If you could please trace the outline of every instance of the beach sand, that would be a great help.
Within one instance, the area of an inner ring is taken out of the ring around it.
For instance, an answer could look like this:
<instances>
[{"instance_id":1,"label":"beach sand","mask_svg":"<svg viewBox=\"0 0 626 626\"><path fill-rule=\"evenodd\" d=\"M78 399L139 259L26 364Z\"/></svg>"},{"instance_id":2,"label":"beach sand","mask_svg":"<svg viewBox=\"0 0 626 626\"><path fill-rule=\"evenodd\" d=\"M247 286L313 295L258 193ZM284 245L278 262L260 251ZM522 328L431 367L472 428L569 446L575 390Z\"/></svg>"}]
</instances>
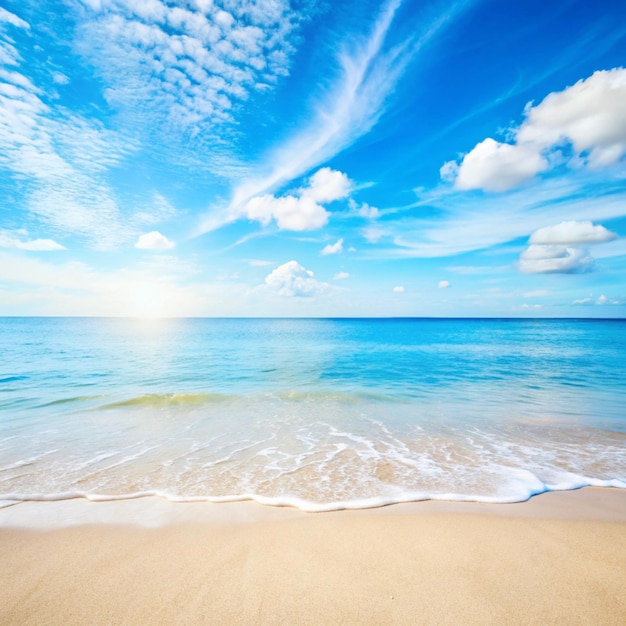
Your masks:
<instances>
[{"instance_id":1,"label":"beach sand","mask_svg":"<svg viewBox=\"0 0 626 626\"><path fill-rule=\"evenodd\" d=\"M626 623L626 490L589 488L577 491L545 494L519 504L497 504L422 502L368 510L313 514L249 503L213 504L173 504L157 498L101 503L78 500L21 504L0 510L0 624L620 624Z\"/></svg>"}]
</instances>

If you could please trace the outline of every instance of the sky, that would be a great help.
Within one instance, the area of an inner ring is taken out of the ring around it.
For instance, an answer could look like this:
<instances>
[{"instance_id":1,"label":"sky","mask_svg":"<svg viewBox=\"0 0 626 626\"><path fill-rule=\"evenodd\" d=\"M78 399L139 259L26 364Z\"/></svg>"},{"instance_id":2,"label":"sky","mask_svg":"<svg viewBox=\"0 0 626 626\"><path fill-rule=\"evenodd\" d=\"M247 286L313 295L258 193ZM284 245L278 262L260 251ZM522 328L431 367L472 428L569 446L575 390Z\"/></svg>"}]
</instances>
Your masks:
<instances>
[{"instance_id":1,"label":"sky","mask_svg":"<svg viewBox=\"0 0 626 626\"><path fill-rule=\"evenodd\" d=\"M0 0L0 315L295 317L626 317L626 3L621 0L567 1L447 0Z\"/></svg>"}]
</instances>

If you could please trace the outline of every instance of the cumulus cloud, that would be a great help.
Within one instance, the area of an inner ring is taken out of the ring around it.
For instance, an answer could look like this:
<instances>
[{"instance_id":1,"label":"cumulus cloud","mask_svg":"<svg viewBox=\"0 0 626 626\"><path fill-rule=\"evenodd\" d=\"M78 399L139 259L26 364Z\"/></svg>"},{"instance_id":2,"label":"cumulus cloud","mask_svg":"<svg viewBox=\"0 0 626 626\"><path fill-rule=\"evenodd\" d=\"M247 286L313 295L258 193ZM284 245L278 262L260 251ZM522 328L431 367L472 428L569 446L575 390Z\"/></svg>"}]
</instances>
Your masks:
<instances>
[{"instance_id":1,"label":"cumulus cloud","mask_svg":"<svg viewBox=\"0 0 626 626\"><path fill-rule=\"evenodd\" d=\"M606 305L615 305L624 304L623 300L608 297L603 293L594 300L592 292L587 297L573 300L572 305L586 306L597 305L601 306Z\"/></svg>"},{"instance_id":2,"label":"cumulus cloud","mask_svg":"<svg viewBox=\"0 0 626 626\"><path fill-rule=\"evenodd\" d=\"M449 281L445 280L442 280L438 282L438 288L441 289L446 289L450 287L451 286Z\"/></svg>"},{"instance_id":3,"label":"cumulus cloud","mask_svg":"<svg viewBox=\"0 0 626 626\"><path fill-rule=\"evenodd\" d=\"M531 236L529 240L530 244L590 244L607 242L616 239L618 236L601 225L594 225L589 221L568 221L559 223L559 224L538 229Z\"/></svg>"},{"instance_id":4,"label":"cumulus cloud","mask_svg":"<svg viewBox=\"0 0 626 626\"><path fill-rule=\"evenodd\" d=\"M572 166L586 165L593 168L614 164L626 154L626 68L617 68L598 72L561 91L550 93L539 105L528 104L525 111L525 119L518 129L513 129L514 139L513 143L502 143L490 138L481 141L458 163L454 161L446 162L440 170L441 179L454 182L458 189L481 189L489 191L505 191L516 187L551 167L551 163L560 161L551 157L556 150L565 144L570 145L576 155L570 162Z\"/></svg>"},{"instance_id":5,"label":"cumulus cloud","mask_svg":"<svg viewBox=\"0 0 626 626\"><path fill-rule=\"evenodd\" d=\"M392 291L395 293L404 293L405 291L405 287L403 286L395 286Z\"/></svg>"},{"instance_id":6,"label":"cumulus cloud","mask_svg":"<svg viewBox=\"0 0 626 626\"><path fill-rule=\"evenodd\" d=\"M601 225L595 225L588 221L567 221L554 225L541 228L530 235L528 248L520 255L519 268L524 273L574 273L591 271L595 265L595 261L589 252L579 245L590 245L603 243L616 239L617 235Z\"/></svg>"},{"instance_id":7,"label":"cumulus cloud","mask_svg":"<svg viewBox=\"0 0 626 626\"><path fill-rule=\"evenodd\" d=\"M323 226L327 223L329 214L321 204L334 201L346 197L352 188L352 181L342 172L328 168L322 168L310 177L307 186L299 190L299 195L288 195L277 197L270 194L254 197L247 201L242 212L250 219L258 221L266 227L273 218L281 230L303 231L308 230L314 230Z\"/></svg>"},{"instance_id":8,"label":"cumulus cloud","mask_svg":"<svg viewBox=\"0 0 626 626\"><path fill-rule=\"evenodd\" d=\"M313 230L324 226L328 220L328 212L307 195L298 197L290 195L279 197L269 194L251 199L245 204L245 212L248 218L258 221L264 225L268 225L273 218L281 230L289 230L296 231Z\"/></svg>"},{"instance_id":9,"label":"cumulus cloud","mask_svg":"<svg viewBox=\"0 0 626 626\"><path fill-rule=\"evenodd\" d=\"M531 245L520 255L519 268L523 273L578 273L592 271L594 264L594 260L587 250L573 247L553 245Z\"/></svg>"},{"instance_id":10,"label":"cumulus cloud","mask_svg":"<svg viewBox=\"0 0 626 626\"><path fill-rule=\"evenodd\" d=\"M20 237L12 235L12 234L6 231L0 231L0 247L19 249L29 251L57 251L66 249L64 246L51 239L36 239L23 241Z\"/></svg>"},{"instance_id":11,"label":"cumulus cloud","mask_svg":"<svg viewBox=\"0 0 626 626\"><path fill-rule=\"evenodd\" d=\"M321 252L322 255L329 255L341 253L343 250L343 243L344 241L342 237L334 244L329 244L324 247Z\"/></svg>"},{"instance_id":12,"label":"cumulus cloud","mask_svg":"<svg viewBox=\"0 0 626 626\"><path fill-rule=\"evenodd\" d=\"M265 285L271 290L279 295L289 297L313 297L326 291L329 287L328 283L323 283L316 280L312 271L306 269L294 260L292 260L274 269L265 279Z\"/></svg>"},{"instance_id":13,"label":"cumulus cloud","mask_svg":"<svg viewBox=\"0 0 626 626\"><path fill-rule=\"evenodd\" d=\"M456 161L448 161L443 164L440 169L440 177L443 181L448 182L455 182L459 172L459 165Z\"/></svg>"},{"instance_id":14,"label":"cumulus cloud","mask_svg":"<svg viewBox=\"0 0 626 626\"><path fill-rule=\"evenodd\" d=\"M341 280L346 279L350 276L349 273L345 272L346 271L341 271L334 275L333 278L335 280Z\"/></svg>"},{"instance_id":15,"label":"cumulus cloud","mask_svg":"<svg viewBox=\"0 0 626 626\"><path fill-rule=\"evenodd\" d=\"M578 153L588 153L588 164L592 167L612 164L626 153L626 72L623 67L606 71L597 71L591 76L560 92L551 93L537 106L528 108L525 121L517 134L517 143L531 143L542 146L550 146L566 140L572 143L574 150Z\"/></svg>"},{"instance_id":16,"label":"cumulus cloud","mask_svg":"<svg viewBox=\"0 0 626 626\"><path fill-rule=\"evenodd\" d=\"M464 158L458 170L456 181L456 187L463 190L481 188L488 191L504 191L516 187L521 183L531 178L539 172L547 169L548 165L546 159L542 157L535 147L521 144L514 145L498 142L491 138L488 138L478 144Z\"/></svg>"},{"instance_id":17,"label":"cumulus cloud","mask_svg":"<svg viewBox=\"0 0 626 626\"><path fill-rule=\"evenodd\" d=\"M362 203L360 206L354 199L350 198L347 202L351 212L355 215L369 219L376 219L380 214L380 210L376 207L371 206L366 203Z\"/></svg>"},{"instance_id":18,"label":"cumulus cloud","mask_svg":"<svg viewBox=\"0 0 626 626\"><path fill-rule=\"evenodd\" d=\"M391 44L387 36L395 16L402 3L401 0L386 0L367 37L351 37L345 45L337 46L336 66L339 70L334 76L329 75L324 93L319 94L318 105L306 124L267 154L262 170L256 175L243 180L235 190L229 207L224 215L207 217L200 226L198 234L212 230L240 216L241 207L252 197L264 194L300 176L312 168L327 161L372 129L384 112L387 99L391 94L409 63L433 39L456 19L470 5L460 1L444 7L441 13L426 12L429 19L411 26L408 38L396 45Z\"/></svg>"},{"instance_id":19,"label":"cumulus cloud","mask_svg":"<svg viewBox=\"0 0 626 626\"><path fill-rule=\"evenodd\" d=\"M327 167L319 169L310 179L308 187L302 193L317 202L326 203L334 201L348 196L352 188L352 182L345 173Z\"/></svg>"},{"instance_id":20,"label":"cumulus cloud","mask_svg":"<svg viewBox=\"0 0 626 626\"><path fill-rule=\"evenodd\" d=\"M168 250L175 247L175 243L169 240L168 238L157 231L151 231L140 236L135 244L135 248L145 250Z\"/></svg>"}]
</instances>

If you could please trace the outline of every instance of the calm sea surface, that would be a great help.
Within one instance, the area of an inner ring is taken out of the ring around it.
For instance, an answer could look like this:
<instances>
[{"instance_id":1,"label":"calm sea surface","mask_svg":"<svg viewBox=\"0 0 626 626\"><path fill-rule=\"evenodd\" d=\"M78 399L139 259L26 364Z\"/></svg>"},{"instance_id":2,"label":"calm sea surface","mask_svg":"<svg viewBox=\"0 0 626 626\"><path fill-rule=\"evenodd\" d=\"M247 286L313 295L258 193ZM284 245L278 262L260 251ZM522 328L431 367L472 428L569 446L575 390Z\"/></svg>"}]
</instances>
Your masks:
<instances>
[{"instance_id":1,"label":"calm sea surface","mask_svg":"<svg viewBox=\"0 0 626 626\"><path fill-rule=\"evenodd\" d=\"M376 320L192 319L158 320L51 318L0 318L0 504L84 496L98 500L157 494L173 500L231 500L251 498L267 504L291 504L307 510L359 507L430 498L505 502L523 500L536 493L595 485L626 488L626 321L516 320Z\"/></svg>"}]
</instances>

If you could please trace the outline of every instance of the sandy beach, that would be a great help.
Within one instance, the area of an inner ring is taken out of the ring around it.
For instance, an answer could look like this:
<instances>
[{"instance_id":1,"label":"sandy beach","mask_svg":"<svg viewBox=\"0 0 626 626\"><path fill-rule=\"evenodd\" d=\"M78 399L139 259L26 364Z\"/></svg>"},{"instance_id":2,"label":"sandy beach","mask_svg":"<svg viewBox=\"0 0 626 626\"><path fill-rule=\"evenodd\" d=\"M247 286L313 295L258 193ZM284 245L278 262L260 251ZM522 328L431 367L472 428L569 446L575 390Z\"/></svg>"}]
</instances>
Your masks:
<instances>
[{"instance_id":1,"label":"sandy beach","mask_svg":"<svg viewBox=\"0 0 626 626\"><path fill-rule=\"evenodd\" d=\"M81 499L59 502L25 503L0 510L0 620L2 624L157 624L180 623L253 624L289 623L294 624L623 624L626 619L626 490L589 488L577 491L544 494L519 505L425 502L365 510L307 515L294 509L265 507L249 502L226 504L174 504L155 498L95 504Z\"/></svg>"}]
</instances>

